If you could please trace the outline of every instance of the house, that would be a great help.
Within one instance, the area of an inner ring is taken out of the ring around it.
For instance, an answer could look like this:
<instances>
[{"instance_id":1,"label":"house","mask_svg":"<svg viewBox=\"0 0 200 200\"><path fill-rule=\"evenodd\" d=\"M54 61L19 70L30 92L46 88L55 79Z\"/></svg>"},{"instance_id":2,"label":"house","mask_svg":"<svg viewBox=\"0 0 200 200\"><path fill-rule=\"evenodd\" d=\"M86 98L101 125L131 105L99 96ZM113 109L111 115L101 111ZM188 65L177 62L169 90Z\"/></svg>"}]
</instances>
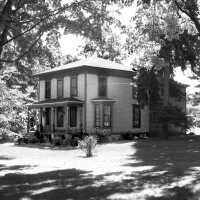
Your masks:
<instances>
[{"instance_id":1,"label":"house","mask_svg":"<svg viewBox=\"0 0 200 200\"><path fill-rule=\"evenodd\" d=\"M135 97L135 91L133 88L132 83L134 72L125 66L111 61L95 57L91 57L86 59L68 64L35 74L39 81L38 94L38 102L35 103L29 106L29 110L34 109L38 111L39 115L39 123L41 132L46 135L59 135L63 137L67 134L73 134L77 132L83 132L91 134L95 134L100 133L104 134L133 133L143 133L148 132L148 111L146 107L141 109Z\"/></svg>"},{"instance_id":2,"label":"house","mask_svg":"<svg viewBox=\"0 0 200 200\"><path fill-rule=\"evenodd\" d=\"M170 79L169 84L169 106L172 106L177 108L186 114L187 113L186 108L186 89L188 86L188 85L177 82L172 79ZM163 84L164 80L160 79L159 78L160 85L160 89L159 91L161 100L157 102L152 105L151 104L150 113L150 120L149 131L151 136L159 136L162 131L162 125L159 121L159 119L163 105L164 92L164 88ZM181 126L176 126L172 124L169 124L168 127L169 134L178 135L186 133L186 130Z\"/></svg>"}]
</instances>

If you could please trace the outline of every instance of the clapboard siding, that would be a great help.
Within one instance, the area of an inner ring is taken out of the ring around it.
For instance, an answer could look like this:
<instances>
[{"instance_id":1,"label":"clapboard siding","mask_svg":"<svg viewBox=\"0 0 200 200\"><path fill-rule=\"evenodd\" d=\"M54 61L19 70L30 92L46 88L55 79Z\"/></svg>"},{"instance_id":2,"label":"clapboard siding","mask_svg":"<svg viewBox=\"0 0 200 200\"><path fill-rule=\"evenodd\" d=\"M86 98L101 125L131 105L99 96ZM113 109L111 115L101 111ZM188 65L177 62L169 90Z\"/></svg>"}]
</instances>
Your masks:
<instances>
[{"instance_id":1,"label":"clapboard siding","mask_svg":"<svg viewBox=\"0 0 200 200\"><path fill-rule=\"evenodd\" d=\"M87 110L86 111L87 127L87 131L91 133L94 128L94 105L91 100L98 97L98 76L95 74L88 74L86 75L87 79L87 99L86 106Z\"/></svg>"},{"instance_id":2,"label":"clapboard siding","mask_svg":"<svg viewBox=\"0 0 200 200\"><path fill-rule=\"evenodd\" d=\"M40 97L39 100L41 101L45 100L45 81L44 80L40 80L39 89L40 90L39 93Z\"/></svg>"}]
</instances>

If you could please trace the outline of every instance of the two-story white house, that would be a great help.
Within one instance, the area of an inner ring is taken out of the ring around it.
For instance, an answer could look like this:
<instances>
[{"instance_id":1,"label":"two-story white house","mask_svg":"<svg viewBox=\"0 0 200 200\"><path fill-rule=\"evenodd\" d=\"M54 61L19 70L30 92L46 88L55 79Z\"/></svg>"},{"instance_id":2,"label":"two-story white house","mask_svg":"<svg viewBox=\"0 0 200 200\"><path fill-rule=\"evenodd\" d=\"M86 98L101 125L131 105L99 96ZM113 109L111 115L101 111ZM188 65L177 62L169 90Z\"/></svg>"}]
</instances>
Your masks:
<instances>
[{"instance_id":1,"label":"two-story white house","mask_svg":"<svg viewBox=\"0 0 200 200\"><path fill-rule=\"evenodd\" d=\"M90 57L90 58L68 64L35 74L39 81L38 94L39 98L37 102L29 106L29 109L35 109L39 110L39 118L40 130L45 134L56 134L63 135L81 131L91 134L101 133L99 132L114 134L131 132L129 133L141 133L148 132L148 109L146 108L141 109L135 97L132 83L134 72L129 68L123 65L103 59L95 57Z\"/></svg>"}]
</instances>

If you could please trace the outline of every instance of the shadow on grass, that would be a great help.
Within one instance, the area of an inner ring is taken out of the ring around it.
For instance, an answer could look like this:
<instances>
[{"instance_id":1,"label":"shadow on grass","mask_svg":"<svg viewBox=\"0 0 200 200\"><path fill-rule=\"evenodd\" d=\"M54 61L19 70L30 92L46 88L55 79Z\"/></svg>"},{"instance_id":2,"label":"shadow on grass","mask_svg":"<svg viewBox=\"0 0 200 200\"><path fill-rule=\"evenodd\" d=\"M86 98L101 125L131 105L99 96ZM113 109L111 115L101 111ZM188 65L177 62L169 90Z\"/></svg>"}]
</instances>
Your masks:
<instances>
[{"instance_id":1,"label":"shadow on grass","mask_svg":"<svg viewBox=\"0 0 200 200\"><path fill-rule=\"evenodd\" d=\"M132 144L133 150L134 153L127 158L125 165L134 170L129 175L125 175L122 180L108 179L108 177L119 176L124 172L111 173L93 176L91 172L81 170L73 169L60 170L27 175L23 174L8 174L0 178L0 199L17 200L27 199L28 200L62 200L66 199L73 200L106 200L111 198L115 200L118 199L123 199L166 200L198 200L200 196L199 188L194 190L194 186L197 185L200 180L200 172L195 171L194 167L200 167L200 139L195 138L193 139L169 140L168 141L156 140L138 140ZM177 182L186 177L186 184L178 184ZM155 191L160 190L159 196ZM138 194L144 198L139 198ZM140 170L135 170L133 169L142 169Z\"/></svg>"},{"instance_id":2,"label":"shadow on grass","mask_svg":"<svg viewBox=\"0 0 200 200\"><path fill-rule=\"evenodd\" d=\"M193 193L195 192L192 192L191 188L187 187L175 187L173 188L168 190L164 195L160 197L156 197L152 196L151 197L147 197L146 200L199 200L199 196L200 194L199 192Z\"/></svg>"},{"instance_id":3,"label":"shadow on grass","mask_svg":"<svg viewBox=\"0 0 200 200\"><path fill-rule=\"evenodd\" d=\"M147 187L155 187L161 191L161 195L159 198L155 195L147 196L146 199L151 200L166 200L170 199L177 200L194 200L199 199L200 195L200 186L198 190L194 190L194 186L200 181L200 171L195 168L200 168L200 138L198 137L186 138L172 140L154 140L138 141L132 145L136 151L133 155L129 157L129 162L126 166L137 167L149 167L149 169L144 170L140 172L137 172L131 175L132 177L137 178L138 182L145 183ZM138 161L138 163L130 162L136 160Z\"/></svg>"},{"instance_id":4,"label":"shadow on grass","mask_svg":"<svg viewBox=\"0 0 200 200\"><path fill-rule=\"evenodd\" d=\"M77 149L77 147L69 146L55 146L55 145L40 143L42 144L38 143L36 144L15 144L16 147L20 147L31 148L37 149L52 150L73 150Z\"/></svg>"},{"instance_id":5,"label":"shadow on grass","mask_svg":"<svg viewBox=\"0 0 200 200\"><path fill-rule=\"evenodd\" d=\"M35 165L18 165L10 166L0 165L0 171L9 171L10 172L14 171L18 171L26 169L35 167Z\"/></svg>"},{"instance_id":6,"label":"shadow on grass","mask_svg":"<svg viewBox=\"0 0 200 200\"><path fill-rule=\"evenodd\" d=\"M104 178L107 176L119 175L115 173L103 174L105 175L92 176L88 171L84 171L73 169L69 169L67 170L61 170L42 173L28 175L12 174L8 174L0 179L0 199L5 200L3 199L16 200L20 199L39 200L39 199L46 200L62 200L66 199L75 200L87 200L91 199L100 200L104 200L108 199L108 196L113 194L117 192L126 192L130 191L130 187L127 187L127 185L122 185L122 183L116 182L106 182Z\"/></svg>"},{"instance_id":7,"label":"shadow on grass","mask_svg":"<svg viewBox=\"0 0 200 200\"><path fill-rule=\"evenodd\" d=\"M0 160L11 160L15 158L12 157L1 155L0 158Z\"/></svg>"}]
</instances>

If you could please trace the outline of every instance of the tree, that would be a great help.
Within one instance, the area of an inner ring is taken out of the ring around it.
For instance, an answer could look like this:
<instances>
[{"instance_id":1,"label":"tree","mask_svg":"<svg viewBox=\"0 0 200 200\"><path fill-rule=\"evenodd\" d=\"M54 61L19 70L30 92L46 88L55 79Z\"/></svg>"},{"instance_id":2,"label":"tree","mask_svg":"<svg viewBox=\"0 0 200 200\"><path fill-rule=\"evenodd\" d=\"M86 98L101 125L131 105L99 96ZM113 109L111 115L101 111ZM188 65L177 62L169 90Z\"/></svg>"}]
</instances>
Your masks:
<instances>
[{"instance_id":1,"label":"tree","mask_svg":"<svg viewBox=\"0 0 200 200\"><path fill-rule=\"evenodd\" d=\"M34 63L34 59L36 58L40 61L46 57L52 66L52 55L47 46L42 43L42 38L46 32L47 36L47 40L49 40L49 36L55 36L54 39L58 40L58 30L63 28L65 34L70 33L80 34L94 40L99 40L100 32L99 26L96 24L96 20L99 16L98 14L101 12L101 17L105 20L111 21L112 19L107 16L107 12L102 12L97 2L92 0L88 1L84 0L77 1L73 1L70 3L62 4L61 0L50 1L34 0L9 0L5 1L0 1L0 58L1 70L5 63L18 63L22 60L28 61L28 63ZM111 2L107 1L101 0L105 5Z\"/></svg>"},{"instance_id":2,"label":"tree","mask_svg":"<svg viewBox=\"0 0 200 200\"><path fill-rule=\"evenodd\" d=\"M32 72L54 67L60 64L61 60L61 54L59 50L59 39L61 31L65 34L71 33L78 34L88 38L93 41L99 41L101 31L97 23L100 12L103 20L104 20L112 24L113 18L108 16L108 12L102 12L101 8L99 5L102 1L104 5L112 3L112 1L101 0L97 1L93 0L66 1L65 3L61 0L48 1L38 0L0 0L0 58L1 92L0 96L2 100L1 103L1 121L0 128L10 129L19 126L21 127L12 131L20 131L22 127L25 128L26 114L27 103L33 98L32 93L28 90L29 86L34 86L33 89L36 89L35 81L32 77ZM11 121L16 124L15 126L11 126ZM23 117L19 120L15 120L19 116ZM13 107L8 106L13 104Z\"/></svg>"},{"instance_id":3,"label":"tree","mask_svg":"<svg viewBox=\"0 0 200 200\"><path fill-rule=\"evenodd\" d=\"M174 33L172 30L172 34L177 36L172 38L167 38L166 35L162 35L165 40L166 46L171 46L171 48L174 52L174 57L173 64L180 66L184 69L189 66L190 66L193 72L199 76L200 72L199 65L200 61L199 57L200 51L199 47L200 43L199 34L200 36L200 27L199 14L200 6L198 0L186 0L182 1L178 0L159 0L155 1L158 10L162 9L163 5L169 8L173 11L173 18L169 21L168 25L173 25L173 22L176 22L176 29ZM142 0L138 3L145 5L145 7L149 8L151 2L149 1ZM173 27L168 26L169 30Z\"/></svg>"},{"instance_id":4,"label":"tree","mask_svg":"<svg viewBox=\"0 0 200 200\"><path fill-rule=\"evenodd\" d=\"M134 25L134 32L129 31L129 33L128 48L132 54L137 48L137 52L139 49L139 66L146 66L147 71L151 72L151 70L157 73L158 82L163 84L164 88L163 106L159 108L161 109L163 114L166 113L169 119L169 113L165 112L166 110L169 111L169 108L172 107L169 102L170 92L171 88L175 89L174 84L172 88L171 85L171 81L173 77L173 69L181 64L183 70L186 66L186 60L190 59L185 57L189 55L184 51L184 55L180 45L181 45L179 36L181 32L181 28L175 12L173 3L169 5L165 4L162 4L156 1L148 2L148 7L139 7L136 13L135 17L133 17ZM159 119L163 124L163 132L165 137L169 136L168 135L168 124L173 123L173 120L162 120L163 116ZM145 86L150 84L149 81L152 76L150 73L146 73L146 77L144 80L143 88L147 88L146 89L148 95L150 88ZM177 109L170 109L173 111L170 116L173 118L174 113L177 111L177 116L181 116ZM184 63L180 54L185 56ZM145 100L145 95L139 96L140 103L141 96ZM154 90L153 86L157 90L155 86L152 85L151 90ZM180 117L180 122L183 121L183 117ZM147 103L149 104L151 109L151 102ZM174 125L177 121L177 120L174 120ZM185 33L183 30L182 37ZM141 79L141 75L137 78ZM185 123L178 123L183 125ZM140 89L141 86L138 85ZM181 114L184 116L184 113Z\"/></svg>"}]
</instances>

